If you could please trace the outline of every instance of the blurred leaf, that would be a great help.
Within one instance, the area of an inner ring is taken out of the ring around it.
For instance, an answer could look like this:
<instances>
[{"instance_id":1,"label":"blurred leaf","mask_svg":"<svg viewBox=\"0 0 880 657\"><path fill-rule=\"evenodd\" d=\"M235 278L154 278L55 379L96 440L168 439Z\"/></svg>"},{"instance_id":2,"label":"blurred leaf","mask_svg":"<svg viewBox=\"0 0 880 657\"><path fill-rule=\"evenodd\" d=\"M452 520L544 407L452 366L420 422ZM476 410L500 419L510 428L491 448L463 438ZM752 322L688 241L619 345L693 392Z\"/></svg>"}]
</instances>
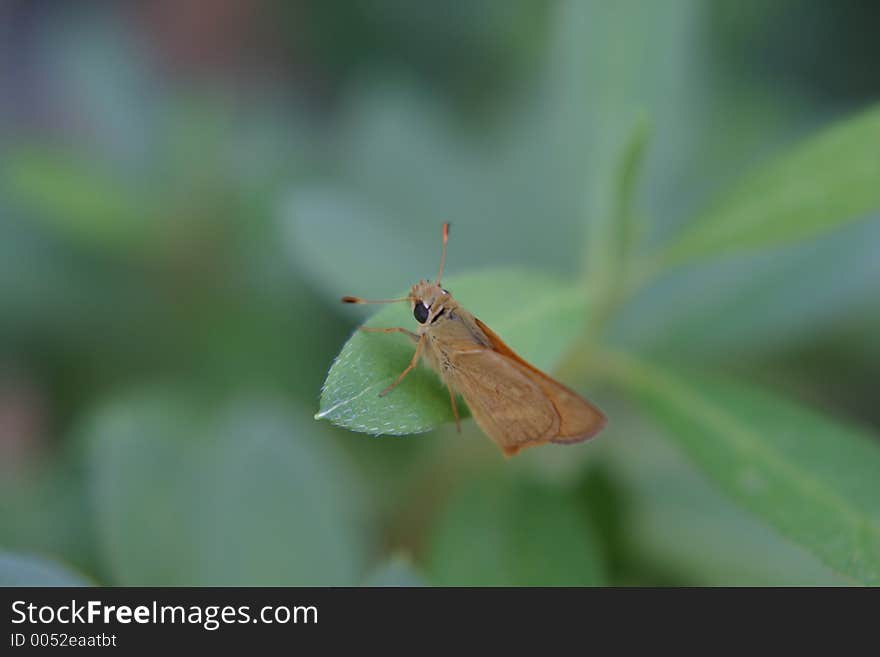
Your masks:
<instances>
[{"instance_id":1,"label":"blurred leaf","mask_svg":"<svg viewBox=\"0 0 880 657\"><path fill-rule=\"evenodd\" d=\"M671 270L654 284L642 290L620 313L607 333L608 338L628 351L636 350L702 362L738 362L743 356L757 355L820 335L864 303L871 303L880 292L880 265L875 245L880 237L880 222L869 220L850 223L818 239L795 242L781 248L746 252L737 257L697 261L691 265ZM787 97L770 94L719 75L712 78L716 92L701 121L688 123L700 145L683 173L668 181L662 203L645 203L651 214L651 234L645 236L652 244L669 243L683 230L683 220L706 208L706 203L756 165L768 160L829 121L825 113L816 117L816 108ZM653 143L648 158L653 158L656 149ZM655 215L659 205L663 217Z\"/></svg>"},{"instance_id":2,"label":"blurred leaf","mask_svg":"<svg viewBox=\"0 0 880 657\"><path fill-rule=\"evenodd\" d=\"M700 143L697 128L705 112L703 105L707 90L706 58L693 56L702 49L701 20L706 5L692 0L670 0L659 4L628 0L610 3L571 1L557 3L556 31L548 74L547 115L553 125L551 134L557 138L547 144L556 153L551 161L559 161L560 152L575 151L565 165L574 168L578 178L570 190L578 192L578 217L601 222L615 214L619 190L618 160L632 142L633 127L647 114L656 128L643 168L643 182L637 191L637 204L651 209L653 224L674 212L682 196L692 191L678 189L678 183Z\"/></svg>"},{"instance_id":3,"label":"blurred leaf","mask_svg":"<svg viewBox=\"0 0 880 657\"><path fill-rule=\"evenodd\" d=\"M270 402L239 402L218 414L160 397L120 402L101 413L89 429L94 477L93 493L103 547L116 585L354 585L359 579L364 549L363 538L353 504L360 497L352 490L353 482L331 451L328 434Z\"/></svg>"},{"instance_id":4,"label":"blurred leaf","mask_svg":"<svg viewBox=\"0 0 880 657\"><path fill-rule=\"evenodd\" d=\"M100 576L94 527L89 507L86 480L77 456L71 450L36 467L28 468L14 476L0 476L0 546L14 552L43 554L55 556L81 571Z\"/></svg>"},{"instance_id":5,"label":"blurred leaf","mask_svg":"<svg viewBox=\"0 0 880 657\"><path fill-rule=\"evenodd\" d=\"M644 115L635 122L628 140L620 156L615 173L616 187L612 211L607 217L595 218L591 223L590 257L587 265L592 277L609 278L620 276L641 231L639 223L640 216L635 204L640 173L651 133L650 123Z\"/></svg>"},{"instance_id":6,"label":"blurred leaf","mask_svg":"<svg viewBox=\"0 0 880 657\"><path fill-rule=\"evenodd\" d=\"M880 220L853 223L823 238L794 244L785 248L745 254L741 257L697 263L671 272L641 293L623 309L608 332L609 339L628 350L687 359L693 362L738 362L814 340L873 305L880 292L880 260L877 256L877 245L880 240Z\"/></svg>"},{"instance_id":7,"label":"blurred leaf","mask_svg":"<svg viewBox=\"0 0 880 657\"><path fill-rule=\"evenodd\" d=\"M874 108L854 118L836 124L802 143L786 155L746 176L701 217L694 221L664 253L665 262L674 264L740 250L773 246L811 237L836 228L880 208L880 121L880 109Z\"/></svg>"},{"instance_id":8,"label":"blurred leaf","mask_svg":"<svg viewBox=\"0 0 880 657\"><path fill-rule=\"evenodd\" d=\"M392 230L380 218L380 214L364 200L337 187L299 187L286 202L282 229L291 260L296 263L319 289L334 299L348 293L369 297L386 295L409 278L422 278L434 274L440 255L440 224L435 225L435 242L421 246L408 240L409 232ZM359 269L352 271L351 263L361 263Z\"/></svg>"},{"instance_id":9,"label":"blurred leaf","mask_svg":"<svg viewBox=\"0 0 880 657\"><path fill-rule=\"evenodd\" d=\"M340 128L338 157L340 171L319 183L298 184L291 189L287 213L297 231L294 254L309 251L301 259L303 266L314 269L313 278L319 281L332 262L331 284L341 278L346 287L363 275L367 286L394 284L380 274L392 263L408 276L421 277L435 270L440 248L439 234L442 221L454 223L449 255L450 271L512 264L572 272L579 261L583 229L580 170L576 176L558 159L569 151L550 147L532 124L517 123L500 137L493 131L466 132L434 97L401 85L378 83L366 86L363 94L346 103L350 122ZM335 230L320 227L326 219Z\"/></svg>"},{"instance_id":10,"label":"blurred leaf","mask_svg":"<svg viewBox=\"0 0 880 657\"><path fill-rule=\"evenodd\" d=\"M389 559L372 572L361 585L367 587L423 587L427 585L421 575L417 573L409 559L398 555Z\"/></svg>"},{"instance_id":11,"label":"blurred leaf","mask_svg":"<svg viewBox=\"0 0 880 657\"><path fill-rule=\"evenodd\" d=\"M606 467L609 479L616 486L617 504L607 511L617 540L609 559L618 566L618 584L652 584L659 575L658 584L725 586L822 586L846 584L852 582L833 572L806 549L782 536L770 526L726 496L691 463L676 445L662 436L659 429L632 413L631 405L618 403L605 409L614 420L604 441L596 441L591 463ZM615 499L615 490L596 493L588 501L591 506L606 505Z\"/></svg>"},{"instance_id":12,"label":"blurred leaf","mask_svg":"<svg viewBox=\"0 0 880 657\"><path fill-rule=\"evenodd\" d=\"M318 419L325 419L351 430L379 435L402 435L425 432L453 419L448 393L435 374L424 367L417 368L388 396L380 398L378 394L400 374L413 357L414 345L402 334L369 334L357 331L353 334L332 365L323 388ZM443 282L461 304L492 328L517 352L541 369L551 369L585 326L586 304L584 290L542 273L519 270L495 270L449 278ZM416 327L408 304L394 304L384 308L367 321L367 326L388 327Z\"/></svg>"},{"instance_id":13,"label":"blurred leaf","mask_svg":"<svg viewBox=\"0 0 880 657\"><path fill-rule=\"evenodd\" d=\"M643 232L643 218L636 207L636 193L650 132L650 126L646 117L642 116L635 122L628 140L619 156L619 161L615 171L615 195L608 215L593 217L589 225L589 256L584 268L587 275L586 284L593 293L593 305L591 313L595 320L597 329L604 325L617 306L617 300L626 289L632 266L633 252Z\"/></svg>"},{"instance_id":14,"label":"blurred leaf","mask_svg":"<svg viewBox=\"0 0 880 657\"><path fill-rule=\"evenodd\" d=\"M429 573L432 584L447 586L592 586L604 583L603 568L592 533L572 496L559 488L528 482L521 478L491 478L478 481L457 494L435 528L430 550Z\"/></svg>"},{"instance_id":15,"label":"blurred leaf","mask_svg":"<svg viewBox=\"0 0 880 657\"><path fill-rule=\"evenodd\" d=\"M16 150L6 153L0 163L0 186L9 199L28 211L32 215L48 222L64 236L103 246L133 246L144 236L149 216L148 203L113 177L111 173L99 169L95 163L74 159L59 150L40 150L31 148Z\"/></svg>"},{"instance_id":16,"label":"blurred leaf","mask_svg":"<svg viewBox=\"0 0 880 657\"><path fill-rule=\"evenodd\" d=\"M773 526L788 538L805 547L836 571L864 584L880 584L880 490L877 486L877 474L880 470L880 449L867 435L824 418L797 405L744 384L732 382L721 378L670 373L620 358L615 369L629 389L705 473L738 502Z\"/></svg>"},{"instance_id":17,"label":"blurred leaf","mask_svg":"<svg viewBox=\"0 0 880 657\"><path fill-rule=\"evenodd\" d=\"M11 553L0 551L0 587L65 587L90 586L89 582L78 574L61 565L54 562L37 556Z\"/></svg>"},{"instance_id":18,"label":"blurred leaf","mask_svg":"<svg viewBox=\"0 0 880 657\"><path fill-rule=\"evenodd\" d=\"M699 90L701 58L692 56L701 4L692 0L673 0L660 4L639 2L592 3L572 1L553 6L550 52L533 84L524 89L508 111L490 124L468 129L428 87L419 87L396 79L369 77L343 103L345 111L333 144L337 167L332 182L349 191L344 198L364 199L364 210L352 212L353 219L376 217L377 232L418 248L400 256L408 266L412 254L433 254L439 222L451 219L458 237L450 249L450 263L469 268L510 264L570 273L578 269L584 255L584 219L607 215L615 193L613 160L623 149L635 119L647 110L656 121L657 131L649 160L651 191L678 198L682 192L669 193L669 180L679 174L679 166L695 142L692 127L694 91ZM369 275L378 255L366 248L338 262L348 279ZM304 244L315 244L305 264L332 253L348 235L339 232L307 237ZM365 230L347 221L357 235Z\"/></svg>"}]
</instances>

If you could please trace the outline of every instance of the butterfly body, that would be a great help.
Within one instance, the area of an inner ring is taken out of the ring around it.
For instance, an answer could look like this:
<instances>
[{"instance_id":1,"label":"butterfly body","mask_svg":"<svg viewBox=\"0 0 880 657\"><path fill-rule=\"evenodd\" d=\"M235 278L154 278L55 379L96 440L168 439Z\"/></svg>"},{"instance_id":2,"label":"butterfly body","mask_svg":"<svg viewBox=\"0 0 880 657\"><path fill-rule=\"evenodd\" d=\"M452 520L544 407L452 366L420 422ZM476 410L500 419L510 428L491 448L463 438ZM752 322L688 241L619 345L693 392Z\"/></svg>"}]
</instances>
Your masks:
<instances>
[{"instance_id":1,"label":"butterfly body","mask_svg":"<svg viewBox=\"0 0 880 657\"><path fill-rule=\"evenodd\" d=\"M576 443L596 435L606 423L605 415L591 403L524 360L509 347L486 325L465 309L440 284L449 225L444 225L444 250L437 282L421 281L412 286L409 296L399 301L410 301L414 318L418 324L415 332L402 327L385 329L361 328L366 331L406 334L417 345L411 363L381 394L389 394L421 359L438 374L449 390L451 404L457 421L456 392L466 401L476 424L510 457L522 449L547 443ZM352 303L367 303L354 297L345 297L345 301Z\"/></svg>"}]
</instances>

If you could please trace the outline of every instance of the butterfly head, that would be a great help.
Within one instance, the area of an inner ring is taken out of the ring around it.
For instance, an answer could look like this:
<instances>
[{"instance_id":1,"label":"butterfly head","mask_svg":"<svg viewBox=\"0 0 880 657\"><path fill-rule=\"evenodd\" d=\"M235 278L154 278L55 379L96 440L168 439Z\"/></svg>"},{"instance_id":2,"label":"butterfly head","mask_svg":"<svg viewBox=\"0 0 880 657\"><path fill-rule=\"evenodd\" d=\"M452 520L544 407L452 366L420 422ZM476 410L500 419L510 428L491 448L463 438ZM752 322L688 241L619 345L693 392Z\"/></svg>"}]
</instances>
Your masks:
<instances>
[{"instance_id":1,"label":"butterfly head","mask_svg":"<svg viewBox=\"0 0 880 657\"><path fill-rule=\"evenodd\" d=\"M410 294L412 304L413 316L420 325L429 325L452 310L452 306L455 302L450 293L437 283L423 280L413 285Z\"/></svg>"},{"instance_id":2,"label":"butterfly head","mask_svg":"<svg viewBox=\"0 0 880 657\"><path fill-rule=\"evenodd\" d=\"M346 303L362 304L377 303L394 303L407 301L411 302L413 315L417 322L424 327L432 324L444 315L448 317L457 305L448 291L441 286L441 281L444 268L449 231L449 223L444 223L442 229L442 247L440 265L436 281L430 281L422 280L412 286L410 293L407 297L394 299L372 300L349 296L343 297L342 301Z\"/></svg>"}]
</instances>

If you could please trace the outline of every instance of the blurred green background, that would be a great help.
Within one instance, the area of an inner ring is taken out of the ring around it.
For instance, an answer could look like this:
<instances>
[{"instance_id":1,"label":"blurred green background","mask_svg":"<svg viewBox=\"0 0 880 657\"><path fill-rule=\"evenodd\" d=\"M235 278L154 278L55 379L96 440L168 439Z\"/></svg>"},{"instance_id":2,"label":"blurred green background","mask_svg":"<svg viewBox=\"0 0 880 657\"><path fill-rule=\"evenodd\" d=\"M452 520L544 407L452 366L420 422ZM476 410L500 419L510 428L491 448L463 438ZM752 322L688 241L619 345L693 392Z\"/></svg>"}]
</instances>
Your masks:
<instances>
[{"instance_id":1,"label":"blurred green background","mask_svg":"<svg viewBox=\"0 0 880 657\"><path fill-rule=\"evenodd\" d=\"M834 460L838 425L859 433L863 487L817 500L784 498L794 511L777 520L770 500L744 499L725 483L723 451L694 454L667 437L678 430L697 452L715 445L712 427L694 431L685 406L675 426L656 421L603 376L567 381L595 399L611 419L601 437L580 446L531 449L509 461L468 420L459 436L451 423L424 435L376 438L313 420L328 367L367 310L340 306L339 296L387 297L436 272L441 221L453 221L448 274L518 267L575 281L596 262L597 220L613 214L621 154L639 124L649 132L632 203L643 220L639 254L669 242L725 188L811 135L869 108L880 96L880 4L855 0L551 2L479 0L469 2L205 0L70 3L5 0L0 6L0 583L90 582L119 585L831 584L880 582L880 504L877 435L880 424L880 204L860 204L859 219L801 239L675 268L654 278L610 318L603 340L617 349L761 384L815 414L794 437L816 433L816 464L772 454L766 460L787 483ZM848 481L850 464L842 455L827 471L831 482ZM526 307L541 300L501 286L496 295ZM835 544L853 517L865 534ZM846 152L823 166L830 176L845 166ZM746 452L740 483L754 484ZM880 154L880 132L864 137Z\"/></svg>"}]
</instances>

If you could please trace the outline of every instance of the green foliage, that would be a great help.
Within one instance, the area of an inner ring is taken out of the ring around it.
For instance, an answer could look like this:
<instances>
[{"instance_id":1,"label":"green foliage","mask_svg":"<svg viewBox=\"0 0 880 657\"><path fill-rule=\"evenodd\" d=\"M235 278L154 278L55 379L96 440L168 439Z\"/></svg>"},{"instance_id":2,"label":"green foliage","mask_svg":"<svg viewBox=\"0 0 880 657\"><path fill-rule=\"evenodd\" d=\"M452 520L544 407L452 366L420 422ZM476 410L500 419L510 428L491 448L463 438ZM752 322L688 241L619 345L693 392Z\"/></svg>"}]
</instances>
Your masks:
<instances>
[{"instance_id":1,"label":"green foliage","mask_svg":"<svg viewBox=\"0 0 880 657\"><path fill-rule=\"evenodd\" d=\"M93 531L93 520L90 507L86 499L87 487L76 466L75 459L66 454L38 468L32 468L13 478L0 478L0 545L14 553L44 555L63 555L65 562L80 571L93 573L101 565L95 557L96 544Z\"/></svg>"},{"instance_id":2,"label":"green foliage","mask_svg":"<svg viewBox=\"0 0 880 657\"><path fill-rule=\"evenodd\" d=\"M35 150L19 149L7 153L0 171L0 184L12 202L28 208L37 217L53 223L61 234L84 243L129 248L145 237L148 221L147 199L139 197L135 191L126 189L106 171L89 171L87 162L79 162L61 151L45 152Z\"/></svg>"},{"instance_id":3,"label":"green foliage","mask_svg":"<svg viewBox=\"0 0 880 657\"><path fill-rule=\"evenodd\" d=\"M612 494L591 495L591 505L602 505L607 497L619 498L607 513L616 528L612 556L619 564L615 579L644 584L646 578L664 574L669 578L665 583L703 584L717 586L821 586L851 584L852 580L836 574L803 547L783 537L759 516L748 511L689 461L687 454L656 425L653 417L628 418L616 412L615 417L626 424L613 440L598 444L602 447L598 462L607 469L607 479L615 485Z\"/></svg>"},{"instance_id":4,"label":"green foliage","mask_svg":"<svg viewBox=\"0 0 880 657\"><path fill-rule=\"evenodd\" d=\"M379 393L397 378L411 360L415 347L405 335L355 332L345 345L333 364L323 388L318 419L325 419L348 429L378 435L404 435L424 432L454 419L447 391L436 376L424 368L415 369L391 394L380 398ZM586 298L582 290L555 278L538 272L496 270L468 276L449 276L443 284L464 307L488 324L512 347L539 367L551 368L584 329L586 312ZM405 327L412 331L417 326L408 303L390 305L374 315L366 325L373 327Z\"/></svg>"},{"instance_id":5,"label":"green foliage","mask_svg":"<svg viewBox=\"0 0 880 657\"><path fill-rule=\"evenodd\" d=\"M624 383L704 472L739 503L774 526L784 535L806 547L836 571L864 584L880 584L880 487L876 484L880 466L880 450L871 437L749 385L714 377L675 372L618 360L615 365Z\"/></svg>"},{"instance_id":6,"label":"green foliage","mask_svg":"<svg viewBox=\"0 0 880 657\"><path fill-rule=\"evenodd\" d=\"M245 400L231 405L222 412L161 398L146 397L119 402L101 412L88 429L99 536L115 584L154 585L355 585L361 573L364 537L355 510L357 497L352 480L339 465L321 432L305 432L302 418L274 402Z\"/></svg>"},{"instance_id":7,"label":"green foliage","mask_svg":"<svg viewBox=\"0 0 880 657\"><path fill-rule=\"evenodd\" d=\"M423 587L427 585L424 579L414 568L410 560L398 555L389 559L374 570L364 581L362 585L368 587Z\"/></svg>"},{"instance_id":8,"label":"green foliage","mask_svg":"<svg viewBox=\"0 0 880 657\"><path fill-rule=\"evenodd\" d=\"M49 560L27 555L21 555L0 551L0 587L65 587L90 586L88 580L64 567Z\"/></svg>"},{"instance_id":9,"label":"green foliage","mask_svg":"<svg viewBox=\"0 0 880 657\"><path fill-rule=\"evenodd\" d=\"M588 283L599 290L611 289L629 274L622 268L632 261L632 253L642 233L641 216L640 211L632 206L636 198L636 191L650 136L650 128L646 119L642 118L636 122L629 140L620 158L616 173L616 187L611 212L605 217L598 218L590 224L591 234L589 242L590 252L586 266L589 273Z\"/></svg>"},{"instance_id":10,"label":"green foliage","mask_svg":"<svg viewBox=\"0 0 880 657\"><path fill-rule=\"evenodd\" d=\"M880 486L880 449L867 436L745 385L738 386L718 378L700 378L636 364L632 359L605 354L601 361L610 372L622 378L625 389L641 401L693 461L732 498L843 575L864 584L880 584ZM837 126L812 139L775 164L752 175L710 216L687 229L660 261L666 264L697 256L706 257L750 246L773 246L824 232L880 207L875 181L880 175L880 152L875 147L879 112L873 111ZM320 415L348 428L371 433L407 434L428 430L449 419L444 391L424 372L412 377L406 393L388 405L371 393L381 391L405 366L412 351L399 341L376 347L371 335L356 334L345 346L327 376ZM633 257L632 236L634 181L644 147L644 127L637 127L619 167L617 210L591 234L600 252L611 251L596 264L591 279L601 296L599 311L589 317L586 290L555 285L521 297L542 301L526 306L526 313L547 343L558 346L582 345L573 368L583 370L603 325L632 291L619 283ZM512 531L504 527L503 512L496 521L503 528L469 517L503 505L487 491L480 491L489 502L474 494L451 512L435 546L433 575L444 582L521 583L541 581L499 561L492 570L489 566L505 550L492 546ZM488 272L462 286L464 293L485 304L508 288L523 291L534 273L514 282ZM458 522L467 527L487 526L486 555L476 555L458 570L451 556L463 548L454 539ZM391 307L377 314L367 325L397 326L406 318L406 311ZM553 332L563 327L552 302L568 304L574 315L566 314L565 325L573 328L562 341ZM503 333L516 329L509 317L483 317ZM542 368L557 362L536 351L522 351ZM643 285L654 272L649 269L631 284ZM829 173L828 161L847 160ZM528 512L522 507L514 516L520 519ZM520 543L520 554L528 556L528 549Z\"/></svg>"},{"instance_id":11,"label":"green foliage","mask_svg":"<svg viewBox=\"0 0 880 657\"><path fill-rule=\"evenodd\" d=\"M775 246L810 237L838 228L846 222L861 218L880 207L880 147L880 108L874 108L854 118L836 125L805 141L787 154L768 165L757 168L742 179L673 243L664 256L666 261L675 263L748 249Z\"/></svg>"},{"instance_id":12,"label":"green foliage","mask_svg":"<svg viewBox=\"0 0 880 657\"><path fill-rule=\"evenodd\" d=\"M799 20L800 4L713 22L715 5L692 0L549 3L538 12L519 0L515 12L474 4L455 12L410 10L401 21L378 21L345 2L296 23L296 53L274 38L268 51L242 32L253 20L236 21L211 57L197 62L109 2L84 12L43 8L0 90L11 102L0 123L0 369L0 583L35 583L427 586L440 584L813 585L878 582L877 410L880 207L877 89L845 98L854 118L840 117L842 95L819 87L816 64L845 86L865 59L844 57L844 31L795 53L772 26ZM454 224L444 285L524 357L597 401L611 420L604 432L586 445L542 447L505 460L469 419L455 436L447 390L422 366L387 398L377 394L406 367L414 348L405 336L354 333L356 325L416 327L406 303L366 312L337 302L344 293L382 298L436 272L441 221ZM249 43L247 70L257 73L242 94L237 43ZM356 431L406 436L432 430L424 439L367 440ZM808 62L810 76L784 69L792 58ZM736 56L748 45L761 61Z\"/></svg>"},{"instance_id":13,"label":"green foliage","mask_svg":"<svg viewBox=\"0 0 880 657\"><path fill-rule=\"evenodd\" d=\"M512 478L476 482L455 495L437 526L431 548L429 571L433 581L440 585L455 586L600 586L605 580L599 552L591 527L571 497L555 487Z\"/></svg>"}]
</instances>

